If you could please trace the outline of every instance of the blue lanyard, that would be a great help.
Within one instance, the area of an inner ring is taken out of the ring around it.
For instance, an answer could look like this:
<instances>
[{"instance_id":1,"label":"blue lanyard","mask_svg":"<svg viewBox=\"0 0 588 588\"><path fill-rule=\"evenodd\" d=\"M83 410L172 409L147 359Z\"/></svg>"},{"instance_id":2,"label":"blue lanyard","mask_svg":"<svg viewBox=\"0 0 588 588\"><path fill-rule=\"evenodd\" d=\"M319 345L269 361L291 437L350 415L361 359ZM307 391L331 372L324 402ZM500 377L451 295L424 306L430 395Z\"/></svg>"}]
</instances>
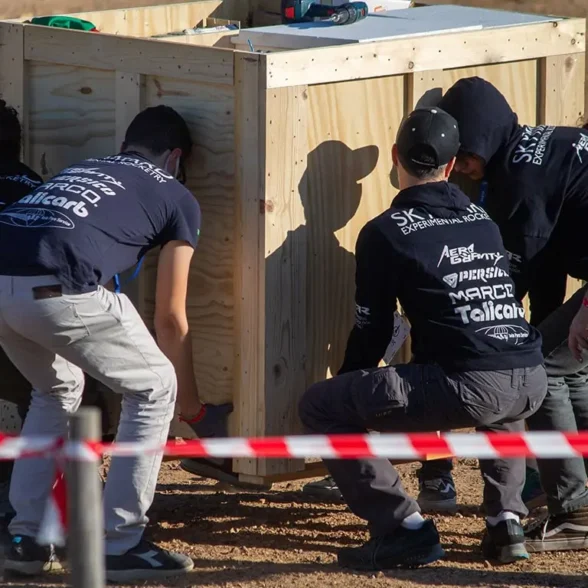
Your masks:
<instances>
[{"instance_id":1,"label":"blue lanyard","mask_svg":"<svg viewBox=\"0 0 588 588\"><path fill-rule=\"evenodd\" d=\"M487 200L488 187L488 183L486 180L482 180L480 187L479 198L478 204L483 208L485 208L486 198Z\"/></svg>"},{"instance_id":2,"label":"blue lanyard","mask_svg":"<svg viewBox=\"0 0 588 588\"><path fill-rule=\"evenodd\" d=\"M137 264L133 273L126 283L128 283L136 279L140 271L143 262L146 257L142 257ZM121 285L120 278L119 274L115 274L113 278L114 284L114 290L116 294L121 293Z\"/></svg>"}]
</instances>

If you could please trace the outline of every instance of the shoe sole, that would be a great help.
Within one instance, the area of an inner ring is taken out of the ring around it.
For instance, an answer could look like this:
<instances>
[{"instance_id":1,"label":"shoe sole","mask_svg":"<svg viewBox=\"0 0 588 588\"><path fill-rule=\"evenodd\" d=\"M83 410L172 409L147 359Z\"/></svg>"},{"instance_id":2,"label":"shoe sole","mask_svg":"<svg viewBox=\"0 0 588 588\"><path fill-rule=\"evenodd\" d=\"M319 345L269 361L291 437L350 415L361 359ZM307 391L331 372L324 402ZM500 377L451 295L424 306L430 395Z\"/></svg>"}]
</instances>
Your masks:
<instances>
[{"instance_id":1,"label":"shoe sole","mask_svg":"<svg viewBox=\"0 0 588 588\"><path fill-rule=\"evenodd\" d=\"M315 498L326 499L339 502L343 500L341 493L337 490L333 490L314 488L303 488L302 494L306 496Z\"/></svg>"},{"instance_id":2,"label":"shoe sole","mask_svg":"<svg viewBox=\"0 0 588 588\"><path fill-rule=\"evenodd\" d=\"M527 549L524 544L517 544L515 545L511 545L503 546L499 551L497 555L494 559L502 564L509 564L524 560L528 560L530 557Z\"/></svg>"},{"instance_id":3,"label":"shoe sole","mask_svg":"<svg viewBox=\"0 0 588 588\"><path fill-rule=\"evenodd\" d=\"M106 571L106 579L108 582L119 583L124 583L155 580L162 580L174 577L178 577L186 575L193 571L195 565L193 564L184 568L172 570L157 570L153 569L145 570L141 569L133 570L128 570Z\"/></svg>"},{"instance_id":4,"label":"shoe sole","mask_svg":"<svg viewBox=\"0 0 588 588\"><path fill-rule=\"evenodd\" d=\"M556 551L579 550L588 549L588 537L583 538L555 540L551 540L546 542L535 542L527 540L526 545L527 550L532 553L540 553Z\"/></svg>"},{"instance_id":5,"label":"shoe sole","mask_svg":"<svg viewBox=\"0 0 588 588\"><path fill-rule=\"evenodd\" d=\"M458 509L457 500L455 499L432 501L421 500L417 499L420 508L423 513L453 514L455 514Z\"/></svg>"},{"instance_id":6,"label":"shoe sole","mask_svg":"<svg viewBox=\"0 0 588 588\"><path fill-rule=\"evenodd\" d=\"M271 490L271 485L258 485L241 482L237 476L223 472L213 466L209 466L200 463L194 464L182 460L180 463L180 468L187 472L202 478L212 479L229 484L239 488L257 490Z\"/></svg>"},{"instance_id":7,"label":"shoe sole","mask_svg":"<svg viewBox=\"0 0 588 588\"><path fill-rule=\"evenodd\" d=\"M396 559L383 559L379 561L377 567L366 563L365 565L357 564L348 564L339 561L339 566L348 569L353 569L359 571L378 571L390 569L405 568L416 568L433 563L441 559L445 556L445 552L440 544L438 544L430 548L415 549L408 557L406 556L400 561Z\"/></svg>"},{"instance_id":8,"label":"shoe sole","mask_svg":"<svg viewBox=\"0 0 588 588\"><path fill-rule=\"evenodd\" d=\"M63 572L64 568L62 564L58 562L26 562L10 560L5 560L4 567L5 572L9 572L13 574L17 574L23 576L38 576L43 574Z\"/></svg>"}]
</instances>

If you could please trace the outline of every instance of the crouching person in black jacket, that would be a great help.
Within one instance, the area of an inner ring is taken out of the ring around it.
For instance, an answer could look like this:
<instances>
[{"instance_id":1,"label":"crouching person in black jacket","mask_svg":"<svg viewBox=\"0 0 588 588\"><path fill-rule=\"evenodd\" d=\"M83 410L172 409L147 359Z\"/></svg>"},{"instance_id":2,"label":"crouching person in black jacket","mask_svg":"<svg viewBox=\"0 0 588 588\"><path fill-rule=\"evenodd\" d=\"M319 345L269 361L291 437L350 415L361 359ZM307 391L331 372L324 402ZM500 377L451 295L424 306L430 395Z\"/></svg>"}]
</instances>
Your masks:
<instances>
[{"instance_id":1,"label":"crouching person in black jacket","mask_svg":"<svg viewBox=\"0 0 588 588\"><path fill-rule=\"evenodd\" d=\"M524 420L536 411L546 394L547 381L542 362L540 333L526 322L523 309L514 296L514 286L508 272L508 258L497 227L484 211L448 181L460 143L456 120L440 109L417 109L401 125L392 154L401 188L390 209L363 227L356 245L356 322L348 341L342 374L311 386L300 402L300 415L306 430L314 434L435 431L474 427L481 431L524 431ZM361 547L344 549L338 554L341 566L368 570L428 564L444 556L434 522L422 518L418 503L406 494L394 466L386 459L324 460L350 510L367 521L372 538ZM520 497L525 475L525 459L481 461L488 529L481 544L485 557L508 563L527 558L520 518L528 512ZM411 322L413 363L393 367L377 368L391 338L398 301Z\"/></svg>"}]
</instances>

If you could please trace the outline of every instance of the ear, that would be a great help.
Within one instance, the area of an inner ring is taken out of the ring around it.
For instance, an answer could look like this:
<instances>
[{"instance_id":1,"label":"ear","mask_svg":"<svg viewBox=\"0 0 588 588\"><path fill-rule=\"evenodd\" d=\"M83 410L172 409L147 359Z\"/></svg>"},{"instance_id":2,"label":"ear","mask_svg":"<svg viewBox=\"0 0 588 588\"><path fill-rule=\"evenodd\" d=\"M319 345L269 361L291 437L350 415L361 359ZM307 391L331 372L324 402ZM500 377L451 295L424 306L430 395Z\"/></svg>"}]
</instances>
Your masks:
<instances>
[{"instance_id":1,"label":"ear","mask_svg":"<svg viewBox=\"0 0 588 588\"><path fill-rule=\"evenodd\" d=\"M456 157L453 157L448 163L445 169L444 176L447 180L451 174L454 168L456 161Z\"/></svg>"},{"instance_id":2,"label":"ear","mask_svg":"<svg viewBox=\"0 0 588 588\"><path fill-rule=\"evenodd\" d=\"M392 160L395 167L399 167L398 150L397 144L395 143L392 148Z\"/></svg>"}]
</instances>

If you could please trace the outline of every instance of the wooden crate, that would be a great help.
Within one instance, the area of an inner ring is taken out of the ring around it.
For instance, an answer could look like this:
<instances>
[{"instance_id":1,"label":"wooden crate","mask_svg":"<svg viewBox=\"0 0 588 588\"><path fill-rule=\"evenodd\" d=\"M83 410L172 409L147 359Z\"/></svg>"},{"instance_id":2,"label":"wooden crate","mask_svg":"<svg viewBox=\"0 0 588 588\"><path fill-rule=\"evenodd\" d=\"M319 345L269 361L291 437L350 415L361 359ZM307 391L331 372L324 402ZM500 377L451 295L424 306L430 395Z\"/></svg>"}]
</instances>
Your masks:
<instances>
[{"instance_id":1,"label":"wooden crate","mask_svg":"<svg viewBox=\"0 0 588 588\"><path fill-rule=\"evenodd\" d=\"M0 95L19 110L26 132L24 159L45 178L82 158L117 152L129 121L144 107L165 103L177 109L188 120L196 146L188 168L188 185L202 205L203 219L201 243L194 257L188 310L194 345L194 367L205 400L215 402L234 401L236 408L231 425L233 435L260 436L300 432L297 410L298 398L309 385L338 369L353 319L354 251L356 236L365 222L387 208L396 192L389 184L391 146L402 118L424 94L436 96L462 76L481 75L503 91L525 124L575 124L582 115L585 41L583 18L478 32L468 32L268 54L237 51L112 34L98 34L0 22ZM262 482L300 474L305 466L303 460L251 460L243 458L234 462L244 481ZM153 319L155 264L150 256L134 297L148 325ZM149 8L144 17L155 23Z\"/></svg>"}]
</instances>

